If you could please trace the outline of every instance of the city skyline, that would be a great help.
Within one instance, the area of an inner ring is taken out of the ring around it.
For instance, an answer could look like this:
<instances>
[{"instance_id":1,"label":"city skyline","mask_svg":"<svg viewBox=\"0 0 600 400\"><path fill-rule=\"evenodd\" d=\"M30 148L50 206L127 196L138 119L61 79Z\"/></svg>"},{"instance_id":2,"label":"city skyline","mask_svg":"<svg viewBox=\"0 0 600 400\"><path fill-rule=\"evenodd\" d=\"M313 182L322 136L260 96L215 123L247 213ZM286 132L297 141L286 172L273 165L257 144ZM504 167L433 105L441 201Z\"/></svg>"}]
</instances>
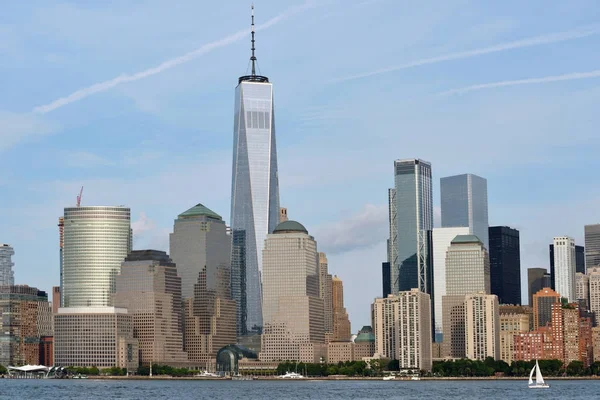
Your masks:
<instances>
[{"instance_id":1,"label":"city skyline","mask_svg":"<svg viewBox=\"0 0 600 400\"><path fill-rule=\"evenodd\" d=\"M521 278L525 283L527 267L548 267L547 247L554 236L567 235L583 246L583 226L599 222L594 206L598 193L586 171L597 171L598 163L589 152L598 143L594 127L599 122L592 105L598 83L595 79L492 88L455 95L430 96L457 88L591 71L596 67L596 56L587 50L597 44L598 33L589 26L598 19L599 13L547 5L548 21L534 21L526 12L506 5L474 10L471 16L455 15L457 5L443 5L434 17L417 5L413 15L391 20L386 15L403 15L392 1L356 2L344 6L333 2L297 4L290 9L268 1L259 3L258 25L265 54L259 65L277 86L279 166L282 200L292 219L303 221L328 256L330 273L344 277L346 304L353 326L368 325L370 302L380 294L381 282L360 280L365 267L376 269L386 257L387 215L386 189L393 184L388 167L394 159L417 156L432 162L434 209L439 227L439 177L471 171L488 179L490 225L508 225L521 231ZM80 186L85 186L82 204L124 204L131 209L135 248L168 249L168 236L175 214L202 200L224 217L230 213L232 79L242 74L248 51L248 4L227 4L202 16L193 5L183 5L179 12L154 5L152 14L122 21L114 15L131 13L130 5L115 5L115 12L98 7L48 4L36 13L31 5L13 4L6 10L10 20L20 23L0 50L7 95L0 98L1 144L3 176L0 180L0 208L6 217L0 229L0 241L14 247L15 280L48 291L59 283L56 220L66 206L74 205ZM125 73L131 75L242 30L244 35L183 64L105 89L97 88L56 103L77 90ZM341 43L332 30L360 17L370 20L381 18L381 31L349 33L349 41ZM403 38L389 50L367 45L377 42L382 31ZM554 165L557 155L578 163ZM295 78L317 70L309 82ZM111 21L115 29L105 32L102 21ZM566 167L572 180L556 177ZM43 38L33 36L40 28L51 33ZM465 23L479 34L464 34ZM286 15L263 28L264 24L282 13ZM414 33L415 21L428 22ZM366 54L356 60L356 45ZM470 142L468 152L455 145ZM154 196L157 187L170 195ZM396 66L398 72L376 70ZM207 18L224 20L220 27ZM459 55L480 48L480 54ZM564 141L564 132L577 132ZM63 15L77 15L66 23ZM491 47L514 43L496 51ZM499 62L503 68L485 68ZM441 43L440 30L447 36Z\"/></svg>"}]
</instances>

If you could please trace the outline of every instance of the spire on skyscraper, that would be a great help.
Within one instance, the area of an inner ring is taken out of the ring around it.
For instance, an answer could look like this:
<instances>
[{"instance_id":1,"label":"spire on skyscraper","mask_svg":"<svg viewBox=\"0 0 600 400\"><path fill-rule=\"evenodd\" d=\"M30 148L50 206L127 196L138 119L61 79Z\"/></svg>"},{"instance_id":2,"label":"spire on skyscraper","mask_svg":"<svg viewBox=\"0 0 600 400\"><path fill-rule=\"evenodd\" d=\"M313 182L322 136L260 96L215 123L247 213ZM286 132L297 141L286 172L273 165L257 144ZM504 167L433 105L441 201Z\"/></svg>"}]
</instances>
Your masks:
<instances>
[{"instance_id":1,"label":"spire on skyscraper","mask_svg":"<svg viewBox=\"0 0 600 400\"><path fill-rule=\"evenodd\" d=\"M256 61L257 59L255 55L255 35L254 12L254 4L252 4L251 9L251 55L250 59L251 63L251 74L240 77L238 82L241 83L242 81L261 82L268 82L268 77L259 75L256 74Z\"/></svg>"},{"instance_id":2,"label":"spire on skyscraper","mask_svg":"<svg viewBox=\"0 0 600 400\"><path fill-rule=\"evenodd\" d=\"M252 9L251 14L251 41L252 45L251 50L251 56L252 70L251 75L254 76L256 75L255 66L256 61L255 52L255 35L254 14L254 4L252 4L251 9Z\"/></svg>"}]
</instances>

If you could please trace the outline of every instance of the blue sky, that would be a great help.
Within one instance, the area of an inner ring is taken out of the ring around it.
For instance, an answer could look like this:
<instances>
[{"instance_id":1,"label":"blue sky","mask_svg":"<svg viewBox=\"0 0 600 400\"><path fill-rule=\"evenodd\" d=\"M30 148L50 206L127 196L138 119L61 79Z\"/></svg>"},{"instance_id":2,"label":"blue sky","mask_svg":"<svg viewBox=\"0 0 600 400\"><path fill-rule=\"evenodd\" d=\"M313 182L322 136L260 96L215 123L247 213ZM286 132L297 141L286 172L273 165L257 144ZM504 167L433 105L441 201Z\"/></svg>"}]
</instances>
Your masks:
<instances>
[{"instance_id":1,"label":"blue sky","mask_svg":"<svg viewBox=\"0 0 600 400\"><path fill-rule=\"evenodd\" d=\"M344 280L346 303L355 331L369 322L370 302L381 293L381 262L386 258L387 216L387 188L393 185L393 159L418 157L433 163L434 201L439 212L439 177L461 173L475 173L488 179L490 225L509 225L521 231L522 268L548 265L547 247L553 236L567 234L583 245L583 224L600 222L599 152L600 46L600 5L595 1L500 1L297 0L293 1L256 0L258 66L274 83L281 201L292 218L304 223L330 260L330 270ZM56 224L64 206L74 205L80 187L84 185L83 205L128 205L132 210L136 248L166 248L175 215L200 202L229 219L234 90L238 77L247 72L249 53L249 2L147 1L4 1L0 27L0 241L15 246L16 281L47 290L58 283L58 232Z\"/></svg>"}]
</instances>

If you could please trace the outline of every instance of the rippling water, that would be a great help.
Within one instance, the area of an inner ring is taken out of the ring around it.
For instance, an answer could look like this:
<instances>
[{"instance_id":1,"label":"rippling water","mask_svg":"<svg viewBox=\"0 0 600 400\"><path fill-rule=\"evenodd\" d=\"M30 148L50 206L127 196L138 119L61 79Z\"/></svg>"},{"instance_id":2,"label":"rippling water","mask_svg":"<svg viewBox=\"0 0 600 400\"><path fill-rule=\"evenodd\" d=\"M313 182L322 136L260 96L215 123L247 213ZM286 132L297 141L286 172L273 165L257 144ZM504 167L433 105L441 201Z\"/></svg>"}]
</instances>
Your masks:
<instances>
[{"instance_id":1,"label":"rippling water","mask_svg":"<svg viewBox=\"0 0 600 400\"><path fill-rule=\"evenodd\" d=\"M550 381L551 389L537 390L528 389L526 381L350 381L183 381L161 380L146 381L142 380L21 380L0 379L0 399L140 399L148 400L167 399L242 399L246 400L259 399L375 399L379 400L402 399L483 399L487 400L530 399L592 399L600 397L600 381Z\"/></svg>"}]
</instances>

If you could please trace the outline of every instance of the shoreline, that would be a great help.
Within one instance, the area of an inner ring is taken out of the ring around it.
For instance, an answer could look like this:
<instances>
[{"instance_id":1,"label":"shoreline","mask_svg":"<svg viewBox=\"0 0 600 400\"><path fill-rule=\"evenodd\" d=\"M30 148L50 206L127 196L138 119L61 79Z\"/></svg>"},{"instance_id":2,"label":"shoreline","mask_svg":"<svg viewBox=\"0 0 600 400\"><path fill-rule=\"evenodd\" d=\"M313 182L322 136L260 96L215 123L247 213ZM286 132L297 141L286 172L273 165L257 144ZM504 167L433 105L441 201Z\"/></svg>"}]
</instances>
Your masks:
<instances>
[{"instance_id":1,"label":"shoreline","mask_svg":"<svg viewBox=\"0 0 600 400\"><path fill-rule=\"evenodd\" d=\"M180 380L203 381L231 381L231 378L194 377L148 376L137 376L88 376L87 380ZM527 381L528 377L423 377L418 380L413 380L410 378L398 378L391 381L411 382L432 381L523 381ZM343 377L339 376L331 377L311 377L303 379L283 379L275 377L264 377L258 376L251 380L264 381L335 381L382 381L382 377ZM545 381L562 380L600 380L600 376L586 376L582 377L545 377Z\"/></svg>"}]
</instances>

